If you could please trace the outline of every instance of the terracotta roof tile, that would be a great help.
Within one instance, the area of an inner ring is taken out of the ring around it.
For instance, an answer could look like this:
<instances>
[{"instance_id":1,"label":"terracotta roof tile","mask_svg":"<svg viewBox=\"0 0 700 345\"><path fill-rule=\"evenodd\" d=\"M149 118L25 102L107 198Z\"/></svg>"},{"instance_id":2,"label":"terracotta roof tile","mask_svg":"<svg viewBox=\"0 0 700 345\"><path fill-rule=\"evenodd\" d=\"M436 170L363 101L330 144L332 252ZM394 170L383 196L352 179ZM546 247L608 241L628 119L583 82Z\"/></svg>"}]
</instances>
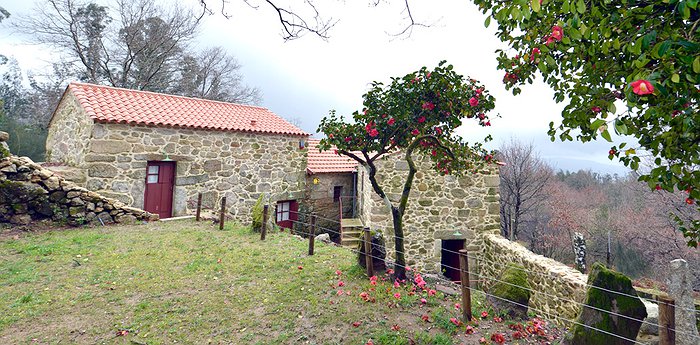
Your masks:
<instances>
[{"instance_id":1,"label":"terracotta roof tile","mask_svg":"<svg viewBox=\"0 0 700 345\"><path fill-rule=\"evenodd\" d=\"M139 125L194 128L216 130L252 132L309 136L305 132L267 109L261 107L244 105L143 91L133 90L82 83L71 83L68 87L74 94L88 115L97 122L133 124Z\"/></svg>"},{"instance_id":2,"label":"terracotta roof tile","mask_svg":"<svg viewBox=\"0 0 700 345\"><path fill-rule=\"evenodd\" d=\"M309 174L328 173L356 172L358 162L348 157L335 154L333 149L319 153L318 145L319 141L318 139L308 139L308 148L307 171Z\"/></svg>"}]
</instances>

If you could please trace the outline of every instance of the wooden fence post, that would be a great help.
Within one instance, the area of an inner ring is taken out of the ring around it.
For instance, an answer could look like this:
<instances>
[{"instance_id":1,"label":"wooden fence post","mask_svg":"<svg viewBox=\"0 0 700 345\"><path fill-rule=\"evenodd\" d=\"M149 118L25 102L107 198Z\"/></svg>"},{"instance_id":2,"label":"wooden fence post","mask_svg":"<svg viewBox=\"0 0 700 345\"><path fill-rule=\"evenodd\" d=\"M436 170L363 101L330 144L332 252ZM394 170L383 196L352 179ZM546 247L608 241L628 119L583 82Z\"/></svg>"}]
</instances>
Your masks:
<instances>
[{"instance_id":1,"label":"wooden fence post","mask_svg":"<svg viewBox=\"0 0 700 345\"><path fill-rule=\"evenodd\" d=\"M468 258L468 251L464 249L459 250L460 264L460 276L461 284L462 304L463 318L465 323L470 322L472 318L471 298L470 279L469 275Z\"/></svg>"},{"instance_id":2,"label":"wooden fence post","mask_svg":"<svg viewBox=\"0 0 700 345\"><path fill-rule=\"evenodd\" d=\"M197 205L196 214L196 221L200 221L201 208L202 204L202 192L198 193Z\"/></svg>"},{"instance_id":3,"label":"wooden fence post","mask_svg":"<svg viewBox=\"0 0 700 345\"><path fill-rule=\"evenodd\" d=\"M364 227L364 239L365 257L365 261L367 268L367 273L368 277L374 276L373 260L372 255L372 241L370 229L369 227Z\"/></svg>"},{"instance_id":4,"label":"wooden fence post","mask_svg":"<svg viewBox=\"0 0 700 345\"><path fill-rule=\"evenodd\" d=\"M675 300L661 296L657 296L658 306L659 315L658 313L659 333L659 345L676 345L675 337Z\"/></svg>"},{"instance_id":5,"label":"wooden fence post","mask_svg":"<svg viewBox=\"0 0 700 345\"><path fill-rule=\"evenodd\" d=\"M225 215L226 197L222 197L221 203L221 207L219 223L219 230L223 230L224 227Z\"/></svg>"},{"instance_id":6,"label":"wooden fence post","mask_svg":"<svg viewBox=\"0 0 700 345\"><path fill-rule=\"evenodd\" d=\"M264 205L263 210L262 224L261 233L261 241L264 240L265 240L267 228L267 222L268 210L269 206L268 205Z\"/></svg>"},{"instance_id":7,"label":"wooden fence post","mask_svg":"<svg viewBox=\"0 0 700 345\"><path fill-rule=\"evenodd\" d=\"M315 215L311 215L311 220L309 234L309 242L308 255L314 255L315 235L315 229L316 217Z\"/></svg>"}]
</instances>

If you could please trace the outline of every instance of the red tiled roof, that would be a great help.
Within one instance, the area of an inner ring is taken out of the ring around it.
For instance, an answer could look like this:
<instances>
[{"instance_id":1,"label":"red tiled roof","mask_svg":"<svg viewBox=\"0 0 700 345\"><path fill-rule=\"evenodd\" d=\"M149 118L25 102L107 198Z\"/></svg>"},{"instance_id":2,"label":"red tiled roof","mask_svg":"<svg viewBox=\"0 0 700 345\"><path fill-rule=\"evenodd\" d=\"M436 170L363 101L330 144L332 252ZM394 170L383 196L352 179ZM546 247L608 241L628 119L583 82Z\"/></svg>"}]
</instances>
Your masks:
<instances>
[{"instance_id":1,"label":"red tiled roof","mask_svg":"<svg viewBox=\"0 0 700 345\"><path fill-rule=\"evenodd\" d=\"M133 124L138 125L193 128L214 130L237 131L282 134L305 136L310 135L265 108L231 103L134 90L74 82L67 87L73 92L88 115L96 122Z\"/></svg>"},{"instance_id":2,"label":"red tiled roof","mask_svg":"<svg viewBox=\"0 0 700 345\"><path fill-rule=\"evenodd\" d=\"M320 140L316 139L308 139L307 171L309 174L328 173L355 172L359 163L349 157L335 154L333 149L321 152L319 152L318 145Z\"/></svg>"}]
</instances>

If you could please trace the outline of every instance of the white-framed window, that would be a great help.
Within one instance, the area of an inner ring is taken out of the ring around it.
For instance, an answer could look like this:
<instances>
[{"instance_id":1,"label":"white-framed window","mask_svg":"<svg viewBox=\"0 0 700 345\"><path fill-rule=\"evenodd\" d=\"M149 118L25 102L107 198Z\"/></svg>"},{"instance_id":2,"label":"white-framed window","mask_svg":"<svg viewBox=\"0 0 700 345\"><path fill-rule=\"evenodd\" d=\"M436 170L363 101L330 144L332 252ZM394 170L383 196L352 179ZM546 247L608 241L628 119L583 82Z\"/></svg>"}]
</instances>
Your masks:
<instances>
[{"instance_id":1,"label":"white-framed window","mask_svg":"<svg viewBox=\"0 0 700 345\"><path fill-rule=\"evenodd\" d=\"M285 202L280 202L277 204L276 215L276 220L277 222L286 221L290 219L290 208L291 202L289 201L283 201Z\"/></svg>"},{"instance_id":2,"label":"white-framed window","mask_svg":"<svg viewBox=\"0 0 700 345\"><path fill-rule=\"evenodd\" d=\"M159 166L155 165L150 165L152 166L148 166L147 173L147 183L150 184L158 183L159 179L158 180L159 172Z\"/></svg>"}]
</instances>

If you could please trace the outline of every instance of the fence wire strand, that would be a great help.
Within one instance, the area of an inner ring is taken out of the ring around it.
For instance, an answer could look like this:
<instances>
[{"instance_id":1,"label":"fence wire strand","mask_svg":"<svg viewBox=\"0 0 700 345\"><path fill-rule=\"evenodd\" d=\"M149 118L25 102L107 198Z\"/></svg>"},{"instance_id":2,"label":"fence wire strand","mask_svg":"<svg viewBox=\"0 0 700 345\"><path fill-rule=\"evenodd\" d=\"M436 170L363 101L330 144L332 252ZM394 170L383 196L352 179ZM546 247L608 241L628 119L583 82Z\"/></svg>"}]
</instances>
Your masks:
<instances>
[{"instance_id":1,"label":"fence wire strand","mask_svg":"<svg viewBox=\"0 0 700 345\"><path fill-rule=\"evenodd\" d=\"M635 344L646 345L646 344L603 330L587 325L577 322L577 321L557 316L554 317L566 322L568 322L606 334ZM551 315L551 313L529 306L524 305L514 301L491 294L483 290L474 288L470 286L466 287L471 291L478 291L486 295L521 307L528 308L532 310L543 314L544 315ZM370 254L364 253L372 258L381 260L388 264L405 268L408 266L398 264L394 262ZM360 251L351 248L339 246L354 253L362 254ZM436 277L437 280L451 284L455 283L440 277ZM606 313L608 311L602 310Z\"/></svg>"},{"instance_id":2,"label":"fence wire strand","mask_svg":"<svg viewBox=\"0 0 700 345\"><path fill-rule=\"evenodd\" d=\"M633 295L618 291L616 291L586 283L585 281L584 286L606 292L628 297L641 299L651 303L662 304L670 306L673 305L677 309L697 313L698 311L694 309L682 307L674 304ZM552 275L546 273L534 271L529 271L523 268L513 266L509 266L517 270L530 274L535 274L545 278L552 278ZM334 223L341 224L339 221L315 215L317 219L322 219L334 222ZM374 226L375 229L379 229L386 234L386 230L391 230L390 228L378 226ZM508 267L508 263L502 263L495 261L489 261L490 262L503 267ZM468 258L478 261L481 260L487 261L479 257L468 255ZM295 211L294 213L301 214L309 217L314 214ZM443 251L459 255L459 253L455 251L442 248ZM321 228L324 230L339 234L338 232L327 228ZM391 236L395 238L406 240L408 236L401 237ZM401 253L406 254L405 252L397 251Z\"/></svg>"}]
</instances>

